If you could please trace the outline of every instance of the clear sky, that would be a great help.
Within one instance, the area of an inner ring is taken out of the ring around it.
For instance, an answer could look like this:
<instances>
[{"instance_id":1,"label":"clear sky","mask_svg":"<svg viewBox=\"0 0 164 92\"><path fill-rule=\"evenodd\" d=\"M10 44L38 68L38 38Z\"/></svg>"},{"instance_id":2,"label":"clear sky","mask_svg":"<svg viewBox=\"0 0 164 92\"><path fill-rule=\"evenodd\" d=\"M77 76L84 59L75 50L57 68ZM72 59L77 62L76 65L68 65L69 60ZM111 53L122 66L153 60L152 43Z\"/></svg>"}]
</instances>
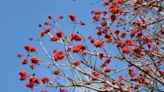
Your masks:
<instances>
[{"instance_id":1,"label":"clear sky","mask_svg":"<svg viewBox=\"0 0 164 92\"><path fill-rule=\"evenodd\" d=\"M0 52L0 59L1 57L0 64L0 91L3 92L32 92L29 89L24 86L24 83L19 81L19 77L18 72L24 68L25 67L21 66L20 59L17 58L17 53L22 50L24 45L28 43L27 39L30 37L38 36L39 31L40 31L38 27L37 28L38 23L43 22L46 20L48 15L56 16L61 15L66 15L70 13L72 13L76 14L81 18L86 20L86 21L90 19L91 17L92 16L88 16L91 9L100 8L97 6L91 6L88 4L96 0L76 0L76 2L72 2L71 0L0 0ZM33 92L39 92L40 88L36 88L38 89L32 91ZM90 27L89 29L88 27L87 32L87 33L91 33ZM62 24L64 25L68 27L66 24Z\"/></svg>"}]
</instances>

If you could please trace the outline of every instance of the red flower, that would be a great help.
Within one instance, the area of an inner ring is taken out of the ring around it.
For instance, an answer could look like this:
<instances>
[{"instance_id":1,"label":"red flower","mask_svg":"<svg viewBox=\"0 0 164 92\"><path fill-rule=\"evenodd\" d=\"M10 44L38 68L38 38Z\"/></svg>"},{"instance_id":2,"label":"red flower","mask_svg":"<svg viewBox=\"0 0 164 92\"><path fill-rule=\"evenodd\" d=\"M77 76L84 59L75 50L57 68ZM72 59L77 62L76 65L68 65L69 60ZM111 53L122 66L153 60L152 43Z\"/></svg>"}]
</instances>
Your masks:
<instances>
[{"instance_id":1,"label":"red flower","mask_svg":"<svg viewBox=\"0 0 164 92\"><path fill-rule=\"evenodd\" d=\"M28 64L26 63L28 62L26 58L25 57L22 61L23 66L24 64Z\"/></svg>"},{"instance_id":2,"label":"red flower","mask_svg":"<svg viewBox=\"0 0 164 92\"><path fill-rule=\"evenodd\" d=\"M33 62L31 65L30 63L30 68L33 69L34 69L35 65Z\"/></svg>"},{"instance_id":3,"label":"red flower","mask_svg":"<svg viewBox=\"0 0 164 92\"><path fill-rule=\"evenodd\" d=\"M47 90L41 90L41 92L47 92Z\"/></svg>"},{"instance_id":4,"label":"red flower","mask_svg":"<svg viewBox=\"0 0 164 92\"><path fill-rule=\"evenodd\" d=\"M26 86L30 88L33 88L34 86L34 84L30 82L26 83Z\"/></svg>"},{"instance_id":5,"label":"red flower","mask_svg":"<svg viewBox=\"0 0 164 92\"><path fill-rule=\"evenodd\" d=\"M93 42L94 44L94 38L93 40L92 36L89 36L88 38L92 44Z\"/></svg>"},{"instance_id":6,"label":"red flower","mask_svg":"<svg viewBox=\"0 0 164 92\"><path fill-rule=\"evenodd\" d=\"M72 63L76 66L80 66L80 61L76 60Z\"/></svg>"},{"instance_id":7,"label":"red flower","mask_svg":"<svg viewBox=\"0 0 164 92\"><path fill-rule=\"evenodd\" d=\"M117 45L117 47L123 47L124 45L124 43L122 42L118 42Z\"/></svg>"},{"instance_id":8,"label":"red flower","mask_svg":"<svg viewBox=\"0 0 164 92\"><path fill-rule=\"evenodd\" d=\"M71 34L71 36L70 40L73 41L73 40L77 41L81 41L81 39L82 39L80 35L76 34Z\"/></svg>"},{"instance_id":9,"label":"red flower","mask_svg":"<svg viewBox=\"0 0 164 92\"><path fill-rule=\"evenodd\" d=\"M37 84L39 84L40 83L37 77L33 76L32 75L29 79L30 83Z\"/></svg>"},{"instance_id":10,"label":"red flower","mask_svg":"<svg viewBox=\"0 0 164 92\"><path fill-rule=\"evenodd\" d=\"M71 51L71 48L69 47L68 46L66 50L67 52Z\"/></svg>"},{"instance_id":11,"label":"red flower","mask_svg":"<svg viewBox=\"0 0 164 92\"><path fill-rule=\"evenodd\" d=\"M63 16L58 16L59 19L63 19Z\"/></svg>"},{"instance_id":12,"label":"red flower","mask_svg":"<svg viewBox=\"0 0 164 92\"><path fill-rule=\"evenodd\" d=\"M21 58L23 55L22 53L18 53L17 57Z\"/></svg>"},{"instance_id":13,"label":"red flower","mask_svg":"<svg viewBox=\"0 0 164 92\"><path fill-rule=\"evenodd\" d=\"M106 26L107 24L107 22L103 21L101 22L100 23L101 26Z\"/></svg>"},{"instance_id":14,"label":"red flower","mask_svg":"<svg viewBox=\"0 0 164 92\"><path fill-rule=\"evenodd\" d=\"M25 45L24 48L26 51L35 52L36 52L36 48L32 47L29 45Z\"/></svg>"},{"instance_id":15,"label":"red flower","mask_svg":"<svg viewBox=\"0 0 164 92\"><path fill-rule=\"evenodd\" d=\"M97 76L98 76L98 73L96 71L92 71L92 75Z\"/></svg>"},{"instance_id":16,"label":"red flower","mask_svg":"<svg viewBox=\"0 0 164 92\"><path fill-rule=\"evenodd\" d=\"M20 77L20 80L26 80L27 74L27 72L23 70L24 71L20 71L19 73Z\"/></svg>"},{"instance_id":17,"label":"red flower","mask_svg":"<svg viewBox=\"0 0 164 92\"><path fill-rule=\"evenodd\" d=\"M106 72L110 72L112 70L109 68L105 68L104 71Z\"/></svg>"},{"instance_id":18,"label":"red flower","mask_svg":"<svg viewBox=\"0 0 164 92\"><path fill-rule=\"evenodd\" d=\"M119 4L122 4L124 2L121 0L117 0L118 5Z\"/></svg>"},{"instance_id":19,"label":"red flower","mask_svg":"<svg viewBox=\"0 0 164 92\"><path fill-rule=\"evenodd\" d=\"M107 63L105 62L103 62L100 67L101 68L107 66Z\"/></svg>"},{"instance_id":20,"label":"red flower","mask_svg":"<svg viewBox=\"0 0 164 92\"><path fill-rule=\"evenodd\" d=\"M110 38L108 38L107 41L108 43L112 43L114 41Z\"/></svg>"},{"instance_id":21,"label":"red flower","mask_svg":"<svg viewBox=\"0 0 164 92\"><path fill-rule=\"evenodd\" d=\"M48 83L49 82L49 78L48 77L44 77L41 79L44 84Z\"/></svg>"},{"instance_id":22,"label":"red flower","mask_svg":"<svg viewBox=\"0 0 164 92\"><path fill-rule=\"evenodd\" d=\"M122 52L126 54L129 53L129 49L126 47L125 46L122 50Z\"/></svg>"},{"instance_id":23,"label":"red flower","mask_svg":"<svg viewBox=\"0 0 164 92\"><path fill-rule=\"evenodd\" d=\"M101 59L105 56L104 55L103 53L99 53L98 56L99 59Z\"/></svg>"},{"instance_id":24,"label":"red flower","mask_svg":"<svg viewBox=\"0 0 164 92\"><path fill-rule=\"evenodd\" d=\"M73 52L80 52L81 50L78 46L74 46L73 48Z\"/></svg>"},{"instance_id":25,"label":"red flower","mask_svg":"<svg viewBox=\"0 0 164 92\"><path fill-rule=\"evenodd\" d=\"M73 52L77 52L84 51L85 50L85 46L81 44L77 44L79 45L73 47Z\"/></svg>"},{"instance_id":26,"label":"red flower","mask_svg":"<svg viewBox=\"0 0 164 92\"><path fill-rule=\"evenodd\" d=\"M102 41L96 41L95 43L94 41L94 45L96 48L100 47L101 48L103 46L104 42Z\"/></svg>"},{"instance_id":27,"label":"red flower","mask_svg":"<svg viewBox=\"0 0 164 92\"><path fill-rule=\"evenodd\" d=\"M25 45L24 48L26 51L30 51L30 47L31 48L29 45Z\"/></svg>"},{"instance_id":28,"label":"red flower","mask_svg":"<svg viewBox=\"0 0 164 92\"><path fill-rule=\"evenodd\" d=\"M56 35L60 38L64 35L62 31L58 31L57 30Z\"/></svg>"},{"instance_id":29,"label":"red flower","mask_svg":"<svg viewBox=\"0 0 164 92\"><path fill-rule=\"evenodd\" d=\"M119 30L115 30L114 34L115 33L117 35L118 35L120 31Z\"/></svg>"},{"instance_id":30,"label":"red flower","mask_svg":"<svg viewBox=\"0 0 164 92\"><path fill-rule=\"evenodd\" d=\"M52 30L50 28L46 28L48 29L45 29L44 33L48 33Z\"/></svg>"},{"instance_id":31,"label":"red flower","mask_svg":"<svg viewBox=\"0 0 164 92\"><path fill-rule=\"evenodd\" d=\"M123 38L126 36L126 32L122 32L124 33L121 33L120 37Z\"/></svg>"},{"instance_id":32,"label":"red flower","mask_svg":"<svg viewBox=\"0 0 164 92\"><path fill-rule=\"evenodd\" d=\"M67 92L64 88L60 88L60 92Z\"/></svg>"},{"instance_id":33,"label":"red flower","mask_svg":"<svg viewBox=\"0 0 164 92\"><path fill-rule=\"evenodd\" d=\"M84 21L80 21L80 25L85 25Z\"/></svg>"},{"instance_id":34,"label":"red flower","mask_svg":"<svg viewBox=\"0 0 164 92\"><path fill-rule=\"evenodd\" d=\"M93 20L95 21L99 21L99 16L95 15L94 17L93 15Z\"/></svg>"},{"instance_id":35,"label":"red flower","mask_svg":"<svg viewBox=\"0 0 164 92\"><path fill-rule=\"evenodd\" d=\"M119 81L121 86L125 86L125 80L123 76L119 76Z\"/></svg>"},{"instance_id":36,"label":"red flower","mask_svg":"<svg viewBox=\"0 0 164 92\"><path fill-rule=\"evenodd\" d=\"M103 5L105 6L109 5L109 2L105 1L104 1Z\"/></svg>"},{"instance_id":37,"label":"red flower","mask_svg":"<svg viewBox=\"0 0 164 92\"><path fill-rule=\"evenodd\" d=\"M108 63L110 62L110 58L107 59L103 62Z\"/></svg>"},{"instance_id":38,"label":"red flower","mask_svg":"<svg viewBox=\"0 0 164 92\"><path fill-rule=\"evenodd\" d=\"M54 70L53 74L54 73L56 75L58 75L60 73L59 70Z\"/></svg>"},{"instance_id":39,"label":"red flower","mask_svg":"<svg viewBox=\"0 0 164 92\"><path fill-rule=\"evenodd\" d=\"M46 21L44 24L45 25L49 25L49 22Z\"/></svg>"},{"instance_id":40,"label":"red flower","mask_svg":"<svg viewBox=\"0 0 164 92\"><path fill-rule=\"evenodd\" d=\"M27 74L27 72L23 70L24 71L20 71L19 74L21 76L26 76Z\"/></svg>"},{"instance_id":41,"label":"red flower","mask_svg":"<svg viewBox=\"0 0 164 92\"><path fill-rule=\"evenodd\" d=\"M58 41L59 39L59 37L58 36L54 36L49 40L54 41Z\"/></svg>"},{"instance_id":42,"label":"red flower","mask_svg":"<svg viewBox=\"0 0 164 92\"><path fill-rule=\"evenodd\" d=\"M26 76L20 76L20 80L22 81L27 79Z\"/></svg>"},{"instance_id":43,"label":"red flower","mask_svg":"<svg viewBox=\"0 0 164 92\"><path fill-rule=\"evenodd\" d=\"M125 43L127 46L134 46L134 42L131 40L126 40Z\"/></svg>"},{"instance_id":44,"label":"red flower","mask_svg":"<svg viewBox=\"0 0 164 92\"><path fill-rule=\"evenodd\" d=\"M43 30L40 34L40 37L42 37L46 34L45 33Z\"/></svg>"},{"instance_id":45,"label":"red flower","mask_svg":"<svg viewBox=\"0 0 164 92\"><path fill-rule=\"evenodd\" d=\"M117 18L116 14L112 14L110 17L111 21L115 21Z\"/></svg>"},{"instance_id":46,"label":"red flower","mask_svg":"<svg viewBox=\"0 0 164 92\"><path fill-rule=\"evenodd\" d=\"M76 17L77 19L76 15L72 14L70 14L69 17L72 22L76 21Z\"/></svg>"},{"instance_id":47,"label":"red flower","mask_svg":"<svg viewBox=\"0 0 164 92\"><path fill-rule=\"evenodd\" d=\"M56 61L60 60L64 58L65 58L65 56L62 51L60 51L54 50L54 54L53 59Z\"/></svg>"},{"instance_id":48,"label":"red flower","mask_svg":"<svg viewBox=\"0 0 164 92\"><path fill-rule=\"evenodd\" d=\"M32 47L30 48L30 52L36 52L36 48Z\"/></svg>"},{"instance_id":49,"label":"red flower","mask_svg":"<svg viewBox=\"0 0 164 92\"><path fill-rule=\"evenodd\" d=\"M39 63L39 59L37 57L33 57L32 56L31 61L33 64L38 64Z\"/></svg>"},{"instance_id":50,"label":"red flower","mask_svg":"<svg viewBox=\"0 0 164 92\"><path fill-rule=\"evenodd\" d=\"M128 71L129 71L129 75L132 77L133 77L137 74L135 74L133 69L131 68L129 68Z\"/></svg>"}]
</instances>

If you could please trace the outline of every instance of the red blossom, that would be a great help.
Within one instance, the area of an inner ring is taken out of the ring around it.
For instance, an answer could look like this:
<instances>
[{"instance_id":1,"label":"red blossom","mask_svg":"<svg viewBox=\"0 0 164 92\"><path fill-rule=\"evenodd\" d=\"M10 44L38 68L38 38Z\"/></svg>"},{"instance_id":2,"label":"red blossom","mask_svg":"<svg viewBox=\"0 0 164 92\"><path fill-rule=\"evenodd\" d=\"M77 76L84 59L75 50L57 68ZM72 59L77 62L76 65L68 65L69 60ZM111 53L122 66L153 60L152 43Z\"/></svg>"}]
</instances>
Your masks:
<instances>
[{"instance_id":1,"label":"red blossom","mask_svg":"<svg viewBox=\"0 0 164 92\"><path fill-rule=\"evenodd\" d=\"M107 65L107 63L105 62L103 62L100 67L101 68L108 66Z\"/></svg>"},{"instance_id":2,"label":"red blossom","mask_svg":"<svg viewBox=\"0 0 164 92\"><path fill-rule=\"evenodd\" d=\"M85 22L84 21L80 21L80 25L85 25Z\"/></svg>"},{"instance_id":3,"label":"red blossom","mask_svg":"<svg viewBox=\"0 0 164 92\"><path fill-rule=\"evenodd\" d=\"M133 69L131 68L129 68L128 71L129 71L129 75L132 77L133 77L137 74L135 74Z\"/></svg>"},{"instance_id":4,"label":"red blossom","mask_svg":"<svg viewBox=\"0 0 164 92\"><path fill-rule=\"evenodd\" d=\"M126 36L126 32L122 32L120 35L121 38L124 38Z\"/></svg>"},{"instance_id":5,"label":"red blossom","mask_svg":"<svg viewBox=\"0 0 164 92\"><path fill-rule=\"evenodd\" d=\"M47 92L47 90L41 90L41 92Z\"/></svg>"},{"instance_id":6,"label":"red blossom","mask_svg":"<svg viewBox=\"0 0 164 92\"><path fill-rule=\"evenodd\" d=\"M98 76L98 73L96 71L92 71L92 75L97 76Z\"/></svg>"},{"instance_id":7,"label":"red blossom","mask_svg":"<svg viewBox=\"0 0 164 92\"><path fill-rule=\"evenodd\" d=\"M30 48L30 52L36 52L36 48L32 47Z\"/></svg>"},{"instance_id":8,"label":"red blossom","mask_svg":"<svg viewBox=\"0 0 164 92\"><path fill-rule=\"evenodd\" d=\"M23 55L22 53L18 53L17 57L21 58Z\"/></svg>"},{"instance_id":9,"label":"red blossom","mask_svg":"<svg viewBox=\"0 0 164 92\"><path fill-rule=\"evenodd\" d=\"M25 45L24 48L26 51L31 52L36 52L36 48L33 47L29 45Z\"/></svg>"},{"instance_id":10,"label":"red blossom","mask_svg":"<svg viewBox=\"0 0 164 92\"><path fill-rule=\"evenodd\" d=\"M42 37L46 34L45 33L43 30L40 34L40 37Z\"/></svg>"},{"instance_id":11,"label":"red blossom","mask_svg":"<svg viewBox=\"0 0 164 92\"><path fill-rule=\"evenodd\" d=\"M27 76L27 72L23 70L24 71L20 71L19 73L20 77L20 80L26 80Z\"/></svg>"},{"instance_id":12,"label":"red blossom","mask_svg":"<svg viewBox=\"0 0 164 92\"><path fill-rule=\"evenodd\" d=\"M33 57L32 56L31 61L33 64L38 64L39 63L39 59L37 57Z\"/></svg>"},{"instance_id":13,"label":"red blossom","mask_svg":"<svg viewBox=\"0 0 164 92\"><path fill-rule=\"evenodd\" d=\"M116 14L112 14L110 17L111 21L115 21L117 19L117 15Z\"/></svg>"},{"instance_id":14,"label":"red blossom","mask_svg":"<svg viewBox=\"0 0 164 92\"><path fill-rule=\"evenodd\" d=\"M123 47L124 45L124 43L122 42L118 42L117 45L117 47Z\"/></svg>"},{"instance_id":15,"label":"red blossom","mask_svg":"<svg viewBox=\"0 0 164 92\"><path fill-rule=\"evenodd\" d=\"M19 72L19 75L22 76L26 76L27 74L27 72L23 70Z\"/></svg>"},{"instance_id":16,"label":"red blossom","mask_svg":"<svg viewBox=\"0 0 164 92\"><path fill-rule=\"evenodd\" d=\"M93 15L93 20L95 21L99 21L100 17L99 19L99 16L95 15L94 17Z\"/></svg>"},{"instance_id":17,"label":"red blossom","mask_svg":"<svg viewBox=\"0 0 164 92\"><path fill-rule=\"evenodd\" d=\"M101 22L100 23L101 26L106 26L107 24L107 22L103 21Z\"/></svg>"},{"instance_id":18,"label":"red blossom","mask_svg":"<svg viewBox=\"0 0 164 92\"><path fill-rule=\"evenodd\" d=\"M69 17L72 22L76 21L77 18L76 15L72 14L70 14Z\"/></svg>"},{"instance_id":19,"label":"red blossom","mask_svg":"<svg viewBox=\"0 0 164 92\"><path fill-rule=\"evenodd\" d=\"M27 62L27 58L24 58L22 61L23 66L25 64L27 64L28 60Z\"/></svg>"},{"instance_id":20,"label":"red blossom","mask_svg":"<svg viewBox=\"0 0 164 92\"><path fill-rule=\"evenodd\" d=\"M105 56L104 55L103 53L99 53L98 56L99 59L101 59Z\"/></svg>"},{"instance_id":21,"label":"red blossom","mask_svg":"<svg viewBox=\"0 0 164 92\"><path fill-rule=\"evenodd\" d=\"M62 88L60 88L60 92L67 92L66 89Z\"/></svg>"},{"instance_id":22,"label":"red blossom","mask_svg":"<svg viewBox=\"0 0 164 92\"><path fill-rule=\"evenodd\" d=\"M71 34L71 36L70 40L73 41L73 40L77 41L81 41L82 39L80 35L76 34Z\"/></svg>"},{"instance_id":23,"label":"red blossom","mask_svg":"<svg viewBox=\"0 0 164 92\"><path fill-rule=\"evenodd\" d=\"M104 72L110 72L112 70L110 68L106 68L105 67Z\"/></svg>"},{"instance_id":24,"label":"red blossom","mask_svg":"<svg viewBox=\"0 0 164 92\"><path fill-rule=\"evenodd\" d=\"M64 35L62 31L58 31L57 30L56 35L60 38Z\"/></svg>"},{"instance_id":25,"label":"red blossom","mask_svg":"<svg viewBox=\"0 0 164 92\"><path fill-rule=\"evenodd\" d=\"M38 78L35 76L31 76L29 79L30 83L37 84L39 84L40 83Z\"/></svg>"},{"instance_id":26,"label":"red blossom","mask_svg":"<svg viewBox=\"0 0 164 92\"><path fill-rule=\"evenodd\" d=\"M54 41L58 41L59 39L59 37L58 36L54 36L49 40Z\"/></svg>"},{"instance_id":27,"label":"red blossom","mask_svg":"<svg viewBox=\"0 0 164 92\"><path fill-rule=\"evenodd\" d=\"M125 45L130 46L134 46L134 42L131 40L126 40L125 43Z\"/></svg>"},{"instance_id":28,"label":"red blossom","mask_svg":"<svg viewBox=\"0 0 164 92\"><path fill-rule=\"evenodd\" d=\"M103 62L108 63L110 62L110 58L108 58Z\"/></svg>"},{"instance_id":29,"label":"red blossom","mask_svg":"<svg viewBox=\"0 0 164 92\"><path fill-rule=\"evenodd\" d=\"M30 68L33 69L34 69L35 65L33 62L31 65L30 63Z\"/></svg>"},{"instance_id":30,"label":"red blossom","mask_svg":"<svg viewBox=\"0 0 164 92\"><path fill-rule=\"evenodd\" d=\"M96 48L101 48L103 46L104 42L102 41L96 41L95 40L94 45Z\"/></svg>"},{"instance_id":31,"label":"red blossom","mask_svg":"<svg viewBox=\"0 0 164 92\"><path fill-rule=\"evenodd\" d=\"M49 78L48 77L44 77L41 79L44 84L48 83L49 82Z\"/></svg>"},{"instance_id":32,"label":"red blossom","mask_svg":"<svg viewBox=\"0 0 164 92\"><path fill-rule=\"evenodd\" d=\"M121 0L117 0L117 4L122 4L124 2Z\"/></svg>"},{"instance_id":33,"label":"red blossom","mask_svg":"<svg viewBox=\"0 0 164 92\"><path fill-rule=\"evenodd\" d=\"M44 33L48 33L52 30L50 28L46 28L48 29L45 29Z\"/></svg>"},{"instance_id":34,"label":"red blossom","mask_svg":"<svg viewBox=\"0 0 164 92\"><path fill-rule=\"evenodd\" d=\"M63 16L59 15L61 16L58 16L59 19L63 19Z\"/></svg>"},{"instance_id":35,"label":"red blossom","mask_svg":"<svg viewBox=\"0 0 164 92\"><path fill-rule=\"evenodd\" d=\"M60 73L59 70L54 70L53 74L54 72L54 75L58 75Z\"/></svg>"},{"instance_id":36,"label":"red blossom","mask_svg":"<svg viewBox=\"0 0 164 92\"><path fill-rule=\"evenodd\" d=\"M29 82L25 84L27 85L26 86L32 89L33 89L34 85L33 83Z\"/></svg>"},{"instance_id":37,"label":"red blossom","mask_svg":"<svg viewBox=\"0 0 164 92\"><path fill-rule=\"evenodd\" d=\"M54 53L53 59L56 61L60 60L64 58L65 58L65 56L62 51L59 51L55 50Z\"/></svg>"},{"instance_id":38,"label":"red blossom","mask_svg":"<svg viewBox=\"0 0 164 92\"><path fill-rule=\"evenodd\" d=\"M109 5L109 2L105 1L104 1L103 5L105 6Z\"/></svg>"},{"instance_id":39,"label":"red blossom","mask_svg":"<svg viewBox=\"0 0 164 92\"><path fill-rule=\"evenodd\" d=\"M119 81L121 86L125 86L125 80L123 76L119 76Z\"/></svg>"},{"instance_id":40,"label":"red blossom","mask_svg":"<svg viewBox=\"0 0 164 92\"><path fill-rule=\"evenodd\" d=\"M89 36L88 38L92 44L93 42L94 44L94 38L93 40L92 36Z\"/></svg>"},{"instance_id":41,"label":"red blossom","mask_svg":"<svg viewBox=\"0 0 164 92\"><path fill-rule=\"evenodd\" d=\"M73 52L77 52L84 51L86 47L84 45L80 44L76 45L78 46L73 46L72 50L73 48Z\"/></svg>"},{"instance_id":42,"label":"red blossom","mask_svg":"<svg viewBox=\"0 0 164 92\"><path fill-rule=\"evenodd\" d=\"M25 45L24 48L26 51L30 51L31 46L29 45Z\"/></svg>"},{"instance_id":43,"label":"red blossom","mask_svg":"<svg viewBox=\"0 0 164 92\"><path fill-rule=\"evenodd\" d=\"M120 30L115 30L114 34L115 33L117 36L120 32Z\"/></svg>"},{"instance_id":44,"label":"red blossom","mask_svg":"<svg viewBox=\"0 0 164 92\"><path fill-rule=\"evenodd\" d=\"M122 50L122 52L126 54L129 53L129 49L126 47L125 46Z\"/></svg>"},{"instance_id":45,"label":"red blossom","mask_svg":"<svg viewBox=\"0 0 164 92\"><path fill-rule=\"evenodd\" d=\"M76 66L80 66L80 61L76 60L72 63Z\"/></svg>"}]
</instances>

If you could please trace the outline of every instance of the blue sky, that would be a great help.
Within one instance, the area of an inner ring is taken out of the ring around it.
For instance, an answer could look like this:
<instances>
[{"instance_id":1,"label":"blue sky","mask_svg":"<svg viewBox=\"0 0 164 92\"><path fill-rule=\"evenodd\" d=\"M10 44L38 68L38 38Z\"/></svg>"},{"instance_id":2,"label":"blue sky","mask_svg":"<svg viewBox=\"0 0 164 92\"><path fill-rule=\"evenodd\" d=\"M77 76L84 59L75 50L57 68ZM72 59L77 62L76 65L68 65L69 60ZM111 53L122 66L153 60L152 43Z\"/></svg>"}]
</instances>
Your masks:
<instances>
[{"instance_id":1,"label":"blue sky","mask_svg":"<svg viewBox=\"0 0 164 92\"><path fill-rule=\"evenodd\" d=\"M88 16L91 9L100 8L97 6L90 6L89 3L95 1L93 0L78 0L75 2L70 1L72 0L0 0L0 43L1 41L0 48L0 55L1 59L0 70L1 74L0 75L0 88L1 92L32 92L29 89L24 86L24 83L19 81L19 79L18 72L25 68L20 64L21 60L17 58L17 53L22 50L24 45L28 43L27 39L32 36L33 37L37 37L40 30L37 26L40 22L44 22L47 18L48 15L56 16L61 15L66 15L70 13L72 13L76 14L81 18L86 20L86 21L90 19L91 16ZM87 31L87 33L91 33L92 29L90 28L86 28L88 29L83 29ZM39 92L40 88L36 88L38 89L32 91L33 92ZM64 23L63 25L67 27L69 26Z\"/></svg>"}]
</instances>

